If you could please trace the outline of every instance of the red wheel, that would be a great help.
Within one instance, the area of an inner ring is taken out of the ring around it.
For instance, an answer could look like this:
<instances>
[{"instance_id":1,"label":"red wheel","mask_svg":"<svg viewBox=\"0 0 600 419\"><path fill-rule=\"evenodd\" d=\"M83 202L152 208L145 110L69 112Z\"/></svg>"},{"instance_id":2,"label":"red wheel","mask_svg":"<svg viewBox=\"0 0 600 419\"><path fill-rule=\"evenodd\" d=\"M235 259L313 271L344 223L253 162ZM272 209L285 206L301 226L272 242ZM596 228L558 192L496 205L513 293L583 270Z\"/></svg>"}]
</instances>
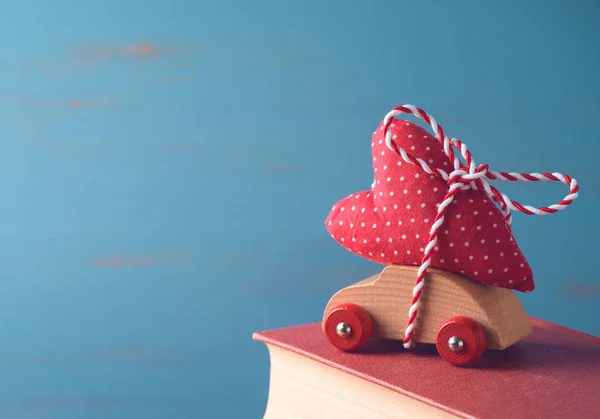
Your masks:
<instances>
[{"instance_id":1,"label":"red wheel","mask_svg":"<svg viewBox=\"0 0 600 419\"><path fill-rule=\"evenodd\" d=\"M337 306L331 310L327 316L323 321L323 330L329 342L338 349L346 351L351 351L356 350L364 346L371 337L373 329L373 325L371 317L367 311L358 305L350 303L345 303Z\"/></svg>"},{"instance_id":2,"label":"red wheel","mask_svg":"<svg viewBox=\"0 0 600 419\"><path fill-rule=\"evenodd\" d=\"M458 366L464 366L472 363L478 360L484 352L486 345L486 336L484 328L478 323L469 317L463 316L459 316L450 319L441 326L436 335L436 345L438 352L443 359L452 364Z\"/></svg>"}]
</instances>

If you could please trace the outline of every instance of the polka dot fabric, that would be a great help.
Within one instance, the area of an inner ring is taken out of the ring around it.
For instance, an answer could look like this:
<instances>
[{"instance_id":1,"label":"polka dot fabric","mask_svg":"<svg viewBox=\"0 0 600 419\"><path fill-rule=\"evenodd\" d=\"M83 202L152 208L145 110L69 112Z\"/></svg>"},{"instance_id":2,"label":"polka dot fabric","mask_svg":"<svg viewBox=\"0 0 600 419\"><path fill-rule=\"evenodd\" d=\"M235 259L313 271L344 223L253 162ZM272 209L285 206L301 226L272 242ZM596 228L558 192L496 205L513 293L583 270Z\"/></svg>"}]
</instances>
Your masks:
<instances>
[{"instance_id":1,"label":"polka dot fabric","mask_svg":"<svg viewBox=\"0 0 600 419\"><path fill-rule=\"evenodd\" d=\"M355 193L341 200L333 207L325 221L326 228L335 240L347 250L378 263L387 264L420 265L429 236L429 232L437 213L437 204L441 203L448 188L444 181L426 173L419 167L404 161L386 146L382 124L372 136L372 150L374 177L372 189ZM461 274L473 280L487 284L526 292L533 291L534 285L532 271L516 243L511 231L498 207L479 191L467 190L456 195L446 214L432 259L432 266ZM434 166L442 168L450 172L452 167L439 142L425 130L410 121L397 120L391 126L393 140L408 152Z\"/></svg>"}]
</instances>

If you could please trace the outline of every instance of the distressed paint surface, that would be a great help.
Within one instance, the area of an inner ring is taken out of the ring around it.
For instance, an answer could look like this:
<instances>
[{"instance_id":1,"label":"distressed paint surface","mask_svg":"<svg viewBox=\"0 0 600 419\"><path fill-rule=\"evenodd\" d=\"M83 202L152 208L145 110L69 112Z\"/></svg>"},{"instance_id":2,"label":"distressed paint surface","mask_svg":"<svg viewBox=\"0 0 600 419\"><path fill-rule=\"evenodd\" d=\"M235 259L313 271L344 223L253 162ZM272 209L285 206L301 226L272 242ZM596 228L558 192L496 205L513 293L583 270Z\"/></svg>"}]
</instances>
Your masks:
<instances>
[{"instance_id":1,"label":"distressed paint surface","mask_svg":"<svg viewBox=\"0 0 600 419\"><path fill-rule=\"evenodd\" d=\"M600 179L597 173L600 62L596 42L600 37L600 6L595 1L470 3L384 1L375 5L367 2L187 1L58 1L47 3L24 0L5 5L0 27L0 215L2 291L0 295L0 418L224 418L261 417L266 400L269 364L265 348L250 339L253 331L319 320L331 293L381 269L341 249L326 233L323 222L332 204L348 193L371 185L370 136L390 107L408 102L427 109L449 133L468 144L478 163L489 163L495 171L559 171L576 177L583 188L579 200L565 212L547 217L514 216L514 233L535 274L537 289L532 295L520 296L529 314L599 335L599 281L596 271ZM567 190L555 184L500 184L501 190L521 202L540 206L557 202Z\"/></svg>"}]
</instances>

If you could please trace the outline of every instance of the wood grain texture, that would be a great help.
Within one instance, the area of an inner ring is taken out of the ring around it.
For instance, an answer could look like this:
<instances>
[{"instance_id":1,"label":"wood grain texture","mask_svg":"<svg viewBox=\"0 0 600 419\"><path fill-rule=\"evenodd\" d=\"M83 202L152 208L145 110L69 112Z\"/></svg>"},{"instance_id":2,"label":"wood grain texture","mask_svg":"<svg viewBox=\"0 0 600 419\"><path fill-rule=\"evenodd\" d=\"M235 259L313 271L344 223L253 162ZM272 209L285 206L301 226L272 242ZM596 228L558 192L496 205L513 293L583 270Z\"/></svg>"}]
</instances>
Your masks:
<instances>
[{"instance_id":1,"label":"wood grain texture","mask_svg":"<svg viewBox=\"0 0 600 419\"><path fill-rule=\"evenodd\" d=\"M415 331L415 342L434 343L439 328L449 319L456 316L467 316L481 324L486 330L487 348L500 350L512 345L530 334L532 330L526 312L514 292L510 290L478 283L455 274L437 269L429 269L425 284ZM338 291L330 300L325 310L324 319L335 306L344 303L355 303L366 309L373 318L374 336L392 339L403 339L417 271L417 267L391 265L384 268L380 275L371 277Z\"/></svg>"}]
</instances>

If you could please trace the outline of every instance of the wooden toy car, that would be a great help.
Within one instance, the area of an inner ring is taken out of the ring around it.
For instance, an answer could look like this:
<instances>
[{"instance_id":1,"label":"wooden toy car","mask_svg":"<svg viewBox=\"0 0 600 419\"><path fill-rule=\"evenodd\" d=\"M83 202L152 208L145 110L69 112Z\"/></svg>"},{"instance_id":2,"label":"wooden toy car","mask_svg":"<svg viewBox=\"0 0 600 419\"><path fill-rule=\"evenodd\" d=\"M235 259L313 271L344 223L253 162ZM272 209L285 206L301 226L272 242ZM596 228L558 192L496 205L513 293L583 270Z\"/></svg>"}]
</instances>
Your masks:
<instances>
[{"instance_id":1,"label":"wooden toy car","mask_svg":"<svg viewBox=\"0 0 600 419\"><path fill-rule=\"evenodd\" d=\"M416 321L414 341L418 343L435 344L438 352L443 359L458 366L471 364L481 357L485 349L502 350L512 345L530 334L532 330L528 317L518 298L512 290L480 283L451 272L430 268L426 278L418 317ZM406 318L411 303L417 267L400 265L387 265L382 272L343 289L333 295L326 307L322 323L323 330L330 343L342 351L354 351L360 349L373 337L402 340L404 336Z\"/></svg>"}]
</instances>

